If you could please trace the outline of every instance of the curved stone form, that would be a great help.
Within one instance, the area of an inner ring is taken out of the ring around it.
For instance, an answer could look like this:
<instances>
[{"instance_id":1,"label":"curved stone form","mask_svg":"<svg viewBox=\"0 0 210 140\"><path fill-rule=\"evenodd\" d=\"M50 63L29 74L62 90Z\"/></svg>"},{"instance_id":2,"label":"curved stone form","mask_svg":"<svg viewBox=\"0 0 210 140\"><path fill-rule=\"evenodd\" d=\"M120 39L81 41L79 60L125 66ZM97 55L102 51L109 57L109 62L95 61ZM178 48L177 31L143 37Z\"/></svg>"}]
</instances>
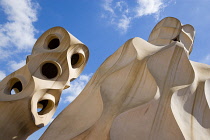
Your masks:
<instances>
[{"instance_id":1,"label":"curved stone form","mask_svg":"<svg viewBox=\"0 0 210 140\"><path fill-rule=\"evenodd\" d=\"M209 87L210 81L210 66L192 61L189 61L189 55L192 49L195 32L194 28L190 24L182 25L177 18L167 17L158 23L152 31L148 42L140 38L134 38L129 40L124 44L101 65L79 96L66 108L61 113L53 122L42 136L40 140L49 140L53 139L72 140L140 140L155 140L208 139L210 136L210 113L209 109L210 101Z\"/></svg>"},{"instance_id":2,"label":"curved stone form","mask_svg":"<svg viewBox=\"0 0 210 140\"><path fill-rule=\"evenodd\" d=\"M54 27L45 32L36 42L33 48L31 56L27 56L26 65L9 75L0 82L0 110L1 114L0 119L0 138L5 140L14 139L18 139L22 140L27 138L31 134L40 128L48 124L52 117L57 107L60 97L62 90L69 87L69 83L73 80L79 76L87 62L89 54L88 48L71 34L67 32L64 28L60 27Z\"/></svg>"},{"instance_id":3,"label":"curved stone form","mask_svg":"<svg viewBox=\"0 0 210 140\"><path fill-rule=\"evenodd\" d=\"M168 45L174 41L178 41L182 43L189 52L190 54L192 50L195 33L195 31L192 25L189 24L183 25L181 23L178 19L171 17L166 17L157 24L153 29L149 37L148 42L155 45L160 46L164 46Z\"/></svg>"}]
</instances>

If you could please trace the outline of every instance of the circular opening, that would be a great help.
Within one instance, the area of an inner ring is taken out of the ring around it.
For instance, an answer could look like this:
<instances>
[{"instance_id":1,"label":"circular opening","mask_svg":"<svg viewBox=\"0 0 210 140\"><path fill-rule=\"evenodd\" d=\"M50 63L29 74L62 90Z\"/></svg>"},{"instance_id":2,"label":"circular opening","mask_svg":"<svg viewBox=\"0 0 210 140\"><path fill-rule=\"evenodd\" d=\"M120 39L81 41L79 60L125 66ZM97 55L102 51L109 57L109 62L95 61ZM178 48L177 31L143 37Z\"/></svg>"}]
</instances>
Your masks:
<instances>
[{"instance_id":1,"label":"circular opening","mask_svg":"<svg viewBox=\"0 0 210 140\"><path fill-rule=\"evenodd\" d=\"M58 69L56 65L52 63L45 63L42 67L41 71L43 75L49 79L55 78L58 74Z\"/></svg>"},{"instance_id":2,"label":"circular opening","mask_svg":"<svg viewBox=\"0 0 210 140\"><path fill-rule=\"evenodd\" d=\"M79 59L79 54L73 54L71 58L71 65L74 65L78 63Z\"/></svg>"},{"instance_id":3,"label":"circular opening","mask_svg":"<svg viewBox=\"0 0 210 140\"><path fill-rule=\"evenodd\" d=\"M23 89L22 83L18 80L19 81L17 81L13 83L12 84L10 91L10 95L13 95L18 93L22 91Z\"/></svg>"},{"instance_id":4,"label":"circular opening","mask_svg":"<svg viewBox=\"0 0 210 140\"><path fill-rule=\"evenodd\" d=\"M37 111L39 115L43 115L50 112L54 106L53 102L49 100L42 100L38 102L37 105Z\"/></svg>"},{"instance_id":5,"label":"circular opening","mask_svg":"<svg viewBox=\"0 0 210 140\"><path fill-rule=\"evenodd\" d=\"M60 44L60 40L57 38L52 39L48 44L48 48L50 49L54 49L57 48Z\"/></svg>"},{"instance_id":6,"label":"circular opening","mask_svg":"<svg viewBox=\"0 0 210 140\"><path fill-rule=\"evenodd\" d=\"M77 68L83 64L84 62L84 56L82 54L78 53L74 54L71 56L71 64L73 68Z\"/></svg>"}]
</instances>

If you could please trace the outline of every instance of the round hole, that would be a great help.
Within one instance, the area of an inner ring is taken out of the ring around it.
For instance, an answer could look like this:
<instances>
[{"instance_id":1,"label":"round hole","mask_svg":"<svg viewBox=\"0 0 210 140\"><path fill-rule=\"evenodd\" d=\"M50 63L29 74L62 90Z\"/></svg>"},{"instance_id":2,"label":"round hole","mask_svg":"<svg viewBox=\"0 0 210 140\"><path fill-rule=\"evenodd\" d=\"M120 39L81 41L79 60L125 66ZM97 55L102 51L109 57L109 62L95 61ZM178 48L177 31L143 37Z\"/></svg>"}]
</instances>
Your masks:
<instances>
[{"instance_id":1,"label":"round hole","mask_svg":"<svg viewBox=\"0 0 210 140\"><path fill-rule=\"evenodd\" d=\"M38 102L37 105L37 112L39 115L43 115L50 112L54 106L53 102L49 100L42 100Z\"/></svg>"},{"instance_id":2,"label":"round hole","mask_svg":"<svg viewBox=\"0 0 210 140\"><path fill-rule=\"evenodd\" d=\"M41 71L43 75L49 79L55 78L58 74L58 69L56 65L52 63L45 63L42 67Z\"/></svg>"},{"instance_id":3,"label":"round hole","mask_svg":"<svg viewBox=\"0 0 210 140\"><path fill-rule=\"evenodd\" d=\"M84 60L84 56L82 54L78 53L74 54L71 56L71 64L73 68L77 68L81 66L83 64Z\"/></svg>"},{"instance_id":4,"label":"round hole","mask_svg":"<svg viewBox=\"0 0 210 140\"><path fill-rule=\"evenodd\" d=\"M57 48L60 44L60 40L57 38L52 39L49 43L48 46L49 49L53 49Z\"/></svg>"},{"instance_id":5,"label":"round hole","mask_svg":"<svg viewBox=\"0 0 210 140\"><path fill-rule=\"evenodd\" d=\"M15 82L10 91L10 95L13 95L18 93L21 92L23 88L22 87L22 83L20 81L16 81L18 82Z\"/></svg>"},{"instance_id":6,"label":"round hole","mask_svg":"<svg viewBox=\"0 0 210 140\"><path fill-rule=\"evenodd\" d=\"M73 54L71 58L71 65L74 65L78 63L79 59L79 54Z\"/></svg>"}]
</instances>

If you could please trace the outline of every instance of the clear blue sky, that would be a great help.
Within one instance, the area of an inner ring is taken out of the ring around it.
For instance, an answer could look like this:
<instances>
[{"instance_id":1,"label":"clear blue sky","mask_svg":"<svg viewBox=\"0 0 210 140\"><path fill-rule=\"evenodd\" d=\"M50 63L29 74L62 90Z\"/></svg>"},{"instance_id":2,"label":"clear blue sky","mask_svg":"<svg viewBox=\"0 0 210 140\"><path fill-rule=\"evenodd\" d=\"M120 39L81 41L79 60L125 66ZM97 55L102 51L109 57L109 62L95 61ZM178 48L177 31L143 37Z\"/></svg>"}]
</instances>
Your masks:
<instances>
[{"instance_id":1,"label":"clear blue sky","mask_svg":"<svg viewBox=\"0 0 210 140\"><path fill-rule=\"evenodd\" d=\"M55 26L62 26L85 44L87 45L90 51L90 58L81 76L71 84L71 88L65 91L62 95L58 109L54 117L74 99L80 92L87 82L103 61L129 39L135 37L140 37L147 40L151 31L157 22L163 18L169 16L176 17L184 24L190 24L194 26L196 33L193 52L191 54L190 59L194 61L210 64L210 46L209 42L210 32L210 0L64 0L60 1L56 0L0 0L0 66L0 80L25 64L25 59L30 53L34 43L39 36L48 29ZM31 135L28 140L37 140L46 128L46 127Z\"/></svg>"}]
</instances>

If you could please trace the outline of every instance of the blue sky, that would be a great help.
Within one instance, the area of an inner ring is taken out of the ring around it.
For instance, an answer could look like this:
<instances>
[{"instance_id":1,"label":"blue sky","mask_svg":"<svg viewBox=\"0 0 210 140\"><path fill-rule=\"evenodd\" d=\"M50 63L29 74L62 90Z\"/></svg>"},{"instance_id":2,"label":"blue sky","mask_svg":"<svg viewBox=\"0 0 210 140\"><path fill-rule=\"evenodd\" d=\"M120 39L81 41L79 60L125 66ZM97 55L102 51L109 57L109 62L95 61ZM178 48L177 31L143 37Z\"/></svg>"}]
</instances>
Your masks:
<instances>
[{"instance_id":1,"label":"blue sky","mask_svg":"<svg viewBox=\"0 0 210 140\"><path fill-rule=\"evenodd\" d=\"M194 44L194 48L191 54L190 59L194 61L210 64L210 46L209 42L210 32L210 0L127 0L63 0L61 1L55 0L0 0L0 66L0 80L25 64L25 57L30 54L32 47L39 36L49 28L57 26L62 26L81 41L88 46L90 53L89 61L80 77L71 84L71 87L63 92L60 103L54 117L74 99L81 91L92 75L107 57L113 53L123 44L129 39L135 37L140 37L147 40L151 31L157 22L163 18L169 16L176 17L184 24L190 24L194 26L196 33ZM37 140L46 128L46 127L31 135L27 140Z\"/></svg>"}]
</instances>

